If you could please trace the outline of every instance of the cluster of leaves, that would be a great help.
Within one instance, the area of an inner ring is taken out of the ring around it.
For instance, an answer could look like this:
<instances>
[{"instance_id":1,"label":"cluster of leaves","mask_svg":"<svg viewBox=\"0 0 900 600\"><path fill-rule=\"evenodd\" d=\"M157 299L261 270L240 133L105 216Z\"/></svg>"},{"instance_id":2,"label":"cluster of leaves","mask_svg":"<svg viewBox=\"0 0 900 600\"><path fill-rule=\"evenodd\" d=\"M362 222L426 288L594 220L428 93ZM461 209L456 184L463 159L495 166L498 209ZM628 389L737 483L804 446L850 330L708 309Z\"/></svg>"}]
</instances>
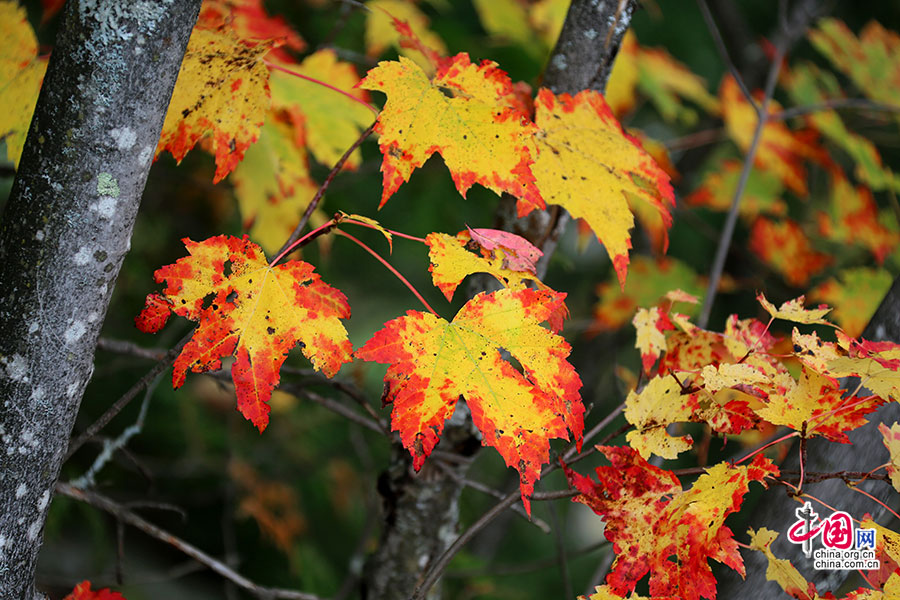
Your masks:
<instances>
[{"instance_id":1,"label":"cluster of leaves","mask_svg":"<svg viewBox=\"0 0 900 600\"><path fill-rule=\"evenodd\" d=\"M769 458L755 452L742 461L712 465L686 490L674 473L648 463L651 454L670 460L693 448L692 437L670 433L682 423L701 423L721 437L784 427L783 440L819 436L841 444L882 402L900 399L900 345L855 339L891 279L885 270L848 268L821 282L809 294L835 305L835 342L792 328L789 348L769 329L775 320L828 328L827 308L805 309L802 297L776 307L760 295L769 322L730 316L722 332L703 329L689 320L704 283L683 261L661 256L629 259L636 216L657 254L665 252L678 175L660 144L618 123L638 111L644 95L667 123L690 127L702 117L721 118L732 147L716 155L686 203L716 211L729 209L758 118L734 77L724 77L715 97L691 70L660 49L644 48L630 32L625 39L605 97L592 90L560 95L513 81L495 62L449 53L415 2L371 0L366 19L366 51L374 58L392 47L401 55L360 74L328 48L295 59L306 43L282 19L268 15L258 0L206 0L190 40L157 150L181 161L197 144L215 156L214 182L231 179L248 235L184 241L189 255L155 271L164 292L150 294L136 322L142 332L160 331L172 313L200 323L174 364L173 385L183 385L187 372L218 371L229 358L239 412L262 432L269 422L270 401L289 351L298 344L315 369L330 378L354 359L388 364L383 400L392 405L391 424L419 470L439 442L445 423L463 398L482 437L517 472L526 511L555 439L571 440L580 452L584 427L581 379L568 359L572 348L560 334L568 314L565 295L540 281L535 266L541 251L519 236L482 227L415 238L427 247L433 284L450 300L466 276L486 272L502 289L476 294L449 320L427 305L386 322L369 340L354 350L342 321L350 317L349 299L302 260L281 261L286 253L328 232L352 238L343 228L350 223L397 235L370 218L340 213L329 219L320 209L309 158L327 167L356 169L362 160L356 149L373 121L382 157L381 207L435 153L440 155L462 197L474 184L516 197L519 217L555 204L566 210L604 245L614 267L611 281L599 285L594 333L634 322L645 384L629 393L623 413L631 427L623 447L597 446L613 466L596 468L597 481L565 468L578 500L602 515L617 556L607 581L591 598L625 598L646 576L652 597L714 598L716 585L708 560L718 561L743 574L743 562L725 517L740 510L751 480L766 485L781 474ZM740 211L749 229L749 248L791 288L806 286L833 261L812 242L860 246L880 264L893 259L900 232L874 201L873 191L896 191L900 185L870 141L851 132L831 109L801 114L803 129L788 128L782 108L772 100ZM15 2L0 2L0 23L22 39L0 68L10 83L0 90L12 109L0 121L10 160L17 161L45 63ZM878 93L877 69L900 51L898 37L873 23L857 38L839 22L825 19L809 37L812 44L874 102L896 102ZM562 24L567 2L474 2L489 34L538 53L551 46ZM796 105L838 100L843 91L835 76L808 62L783 69L780 86ZM749 545L768 556L776 581L796 597L818 597L770 548L776 534L763 530L751 533ZM811 168L829 178L829 210L808 212L808 223L795 221L785 196L808 197ZM874 590L858 590L852 598L885 598L900 585L900 558L887 549L893 568ZM900 424L882 429L897 490ZM309 211L314 231L277 253L291 236ZM823 140L852 159L853 182ZM369 91L386 96L382 110L371 107ZM857 389L840 388L847 376L862 380ZM255 506L246 511L264 522L265 510ZM672 311L674 302L688 303L684 314ZM898 535L879 529L882 544Z\"/></svg>"}]
</instances>

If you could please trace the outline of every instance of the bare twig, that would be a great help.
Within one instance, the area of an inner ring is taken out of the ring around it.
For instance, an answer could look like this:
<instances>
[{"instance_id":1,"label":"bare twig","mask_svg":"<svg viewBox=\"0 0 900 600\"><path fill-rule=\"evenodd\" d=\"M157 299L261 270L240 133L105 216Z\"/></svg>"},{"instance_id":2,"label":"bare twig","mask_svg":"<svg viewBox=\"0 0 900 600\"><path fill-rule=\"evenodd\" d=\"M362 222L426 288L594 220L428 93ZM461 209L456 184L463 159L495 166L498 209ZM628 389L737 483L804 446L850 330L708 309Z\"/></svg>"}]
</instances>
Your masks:
<instances>
[{"instance_id":1,"label":"bare twig","mask_svg":"<svg viewBox=\"0 0 900 600\"><path fill-rule=\"evenodd\" d=\"M720 56L737 83L742 93L747 100L756 111L758 115L764 114L750 92L730 56L719 29L713 17L707 4L706 0L697 0L698 6Z\"/></svg>"},{"instance_id":2,"label":"bare twig","mask_svg":"<svg viewBox=\"0 0 900 600\"><path fill-rule=\"evenodd\" d=\"M563 588L563 598L570 598L574 596L570 576L563 531L555 507L552 503L548 508L549 509L557 551L557 562L559 569L559 573L562 580Z\"/></svg>"},{"instance_id":3,"label":"bare twig","mask_svg":"<svg viewBox=\"0 0 900 600\"><path fill-rule=\"evenodd\" d=\"M169 544L238 586L259 597L277 599L302 600L321 600L319 596L293 590L262 586L248 579L198 548L149 522L110 499L97 493L83 490L66 483L60 482L56 486L56 492L88 504L111 514L118 520L128 524L159 540Z\"/></svg>"},{"instance_id":4,"label":"bare twig","mask_svg":"<svg viewBox=\"0 0 900 600\"><path fill-rule=\"evenodd\" d=\"M289 247L298 240L303 229L320 202L326 191L337 174L352 154L374 130L376 123L374 122L367 129L363 131L355 142L350 146L336 163L310 202L300 220L288 239L282 247L274 256L280 256Z\"/></svg>"},{"instance_id":5,"label":"bare twig","mask_svg":"<svg viewBox=\"0 0 900 600\"><path fill-rule=\"evenodd\" d=\"M495 576L505 576L525 574L547 568L558 566L558 558L554 556L525 563L518 563L507 565L491 565L485 568L449 571L444 575L449 578L468 579L486 575ZM609 542L604 540L579 549L574 550L569 553L570 558L587 554L608 546Z\"/></svg>"},{"instance_id":6,"label":"bare twig","mask_svg":"<svg viewBox=\"0 0 900 600\"><path fill-rule=\"evenodd\" d=\"M107 351L118 354L124 354L158 361L164 358L167 352L165 349L151 348L145 348L129 341L102 337L98 339L97 348L101 350Z\"/></svg>"},{"instance_id":7,"label":"bare twig","mask_svg":"<svg viewBox=\"0 0 900 600\"><path fill-rule=\"evenodd\" d=\"M769 120L786 120L795 117L817 112L841 109L868 110L880 112L891 112L896 113L900 112L900 106L884 104L872 101L865 98L835 98L820 103L790 108L767 116Z\"/></svg>"},{"instance_id":8,"label":"bare twig","mask_svg":"<svg viewBox=\"0 0 900 600\"><path fill-rule=\"evenodd\" d=\"M379 420L377 421L359 414L355 411L341 403L337 401L318 394L301 385L288 382L281 385L279 389L299 397L306 398L342 416L355 423L373 431L390 436L390 430L387 424Z\"/></svg>"},{"instance_id":9,"label":"bare twig","mask_svg":"<svg viewBox=\"0 0 900 600\"><path fill-rule=\"evenodd\" d=\"M107 425L120 411L124 409L137 394L149 385L155 378L172 365L183 347L189 340L193 334L193 330L185 336L137 382L91 425L70 442L65 460L69 459L84 443L95 435Z\"/></svg>"},{"instance_id":10,"label":"bare twig","mask_svg":"<svg viewBox=\"0 0 900 600\"><path fill-rule=\"evenodd\" d=\"M70 482L73 486L81 488L94 487L96 474L101 470L115 453L126 445L130 439L142 431L151 398L160 380L159 375L147 386L136 422L125 429L117 438L104 442L103 448L89 469L80 477Z\"/></svg>"},{"instance_id":11,"label":"bare twig","mask_svg":"<svg viewBox=\"0 0 900 600\"><path fill-rule=\"evenodd\" d=\"M434 464L442 471L465 486L493 497L499 499L505 498L506 494L496 489L477 481L466 478L460 475L453 469L448 467L441 461L434 461ZM544 533L551 533L551 527L540 518L529 516L521 505L513 504L511 510L537 527Z\"/></svg>"},{"instance_id":12,"label":"bare twig","mask_svg":"<svg viewBox=\"0 0 900 600\"><path fill-rule=\"evenodd\" d=\"M708 324L713 302L715 298L728 253L738 216L740 203L746 186L761 139L764 128L768 121L768 107L774 91L784 54L785 48L780 46L775 48L775 55L769 71L765 87L762 103L757 109L757 123L751 143L746 155L738 183L735 189L731 205L719 243L712 268L710 272L709 281L701 312L697 322L699 327L705 328ZM700 6L705 6L703 0L699 0Z\"/></svg>"}]
</instances>

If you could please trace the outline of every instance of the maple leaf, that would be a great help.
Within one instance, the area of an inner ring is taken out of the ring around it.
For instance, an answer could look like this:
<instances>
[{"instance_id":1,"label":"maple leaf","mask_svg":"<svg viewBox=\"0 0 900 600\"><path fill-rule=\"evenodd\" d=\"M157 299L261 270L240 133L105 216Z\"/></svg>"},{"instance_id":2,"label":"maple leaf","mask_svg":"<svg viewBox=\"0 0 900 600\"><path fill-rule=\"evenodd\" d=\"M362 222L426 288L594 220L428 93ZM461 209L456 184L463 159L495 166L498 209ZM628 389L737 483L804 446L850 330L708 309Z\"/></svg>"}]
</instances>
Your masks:
<instances>
[{"instance_id":1,"label":"maple leaf","mask_svg":"<svg viewBox=\"0 0 900 600\"><path fill-rule=\"evenodd\" d=\"M290 556L299 536L303 534L308 528L307 522L300 510L299 501L295 489L284 482L266 479L249 464L234 458L228 465L228 471L231 478L237 485L241 494L236 513L240 516L249 517L255 520L262 534L271 540L286 556Z\"/></svg>"},{"instance_id":2,"label":"maple leaf","mask_svg":"<svg viewBox=\"0 0 900 600\"><path fill-rule=\"evenodd\" d=\"M546 48L540 43L535 43L531 24L528 17L526 6L518 0L472 0L483 29L496 41L512 43L534 57L539 58L545 54Z\"/></svg>"},{"instance_id":3,"label":"maple leaf","mask_svg":"<svg viewBox=\"0 0 900 600\"><path fill-rule=\"evenodd\" d=\"M433 79L429 79L419 66L405 57L380 63L360 82L360 88L385 92L387 100L376 124L382 154L383 190L380 206L435 152L441 154L458 191L465 197L467 190L476 182L498 193L507 192L519 198L519 215L545 205L535 185L531 170L534 126L515 107L516 101L511 79L491 61L484 61L479 65L472 64L467 54L461 53L442 62Z\"/></svg>"},{"instance_id":4,"label":"maple leaf","mask_svg":"<svg viewBox=\"0 0 900 600\"><path fill-rule=\"evenodd\" d=\"M694 206L704 206L719 212L726 212L730 209L743 166L741 162L733 159L725 159L718 163L705 174L698 188L684 199L688 204ZM753 168L750 173L739 204L739 213L746 221L751 221L760 214L766 214L781 217L787 216L787 204L780 198L783 188L781 181L771 172Z\"/></svg>"},{"instance_id":5,"label":"maple leaf","mask_svg":"<svg viewBox=\"0 0 900 600\"><path fill-rule=\"evenodd\" d=\"M466 249L472 238L470 231L459 232L456 237L441 233L431 233L426 238L426 244L429 248L430 271L433 279L434 285L440 289L449 302L452 298L455 290L466 276L479 272L491 274L506 287L519 287L526 281L539 281L532 270L511 268L505 250L500 246L496 246L492 250L483 247L480 255Z\"/></svg>"},{"instance_id":6,"label":"maple leaf","mask_svg":"<svg viewBox=\"0 0 900 600\"><path fill-rule=\"evenodd\" d=\"M900 190L900 178L884 166L879 151L871 141L847 128L835 110L818 110L803 116L809 125L847 153L855 163L855 174L858 179L873 189L878 190L891 189ZM783 70L780 79L781 83L787 90L795 104L802 106L822 104L844 97L840 83L833 74L822 70L810 63L803 63L789 70Z\"/></svg>"},{"instance_id":7,"label":"maple leaf","mask_svg":"<svg viewBox=\"0 0 900 600\"><path fill-rule=\"evenodd\" d=\"M556 311L566 295L546 290L508 289L490 293L480 293L464 305L451 323L432 314L412 311L385 324L355 355L363 360L389 364L385 379L388 401L393 403L392 429L400 432L402 443L411 453L415 469L419 470L439 439L445 422L451 415L460 397L464 397L477 427L483 433L483 444L497 448L507 465L519 470L523 504L530 513L530 497L542 465L549 460L550 438L568 439L567 428L580 446L584 408L578 391L582 383L567 357L571 348L561 337L540 326ZM506 352L522 366L522 373L500 354Z\"/></svg>"},{"instance_id":8,"label":"maple leaf","mask_svg":"<svg viewBox=\"0 0 900 600\"><path fill-rule=\"evenodd\" d=\"M823 18L818 23L817 29L810 30L809 39L813 46L849 77L859 89L878 102L891 105L897 105L897 98L894 92L900 85L900 43L900 35L886 29L876 21L871 21L862 29L858 39L842 21L834 18Z\"/></svg>"},{"instance_id":9,"label":"maple leaf","mask_svg":"<svg viewBox=\"0 0 900 600\"><path fill-rule=\"evenodd\" d=\"M687 600L715 597L716 582L708 563L709 558L725 564L744 575L744 566L731 530L723 525L726 517L739 509L751 481L763 482L766 477L779 475L778 468L762 455L757 455L749 466L731 466L721 463L707 469L689 490L683 490L678 478L672 473L649 464L631 448L623 447L596 446L612 464L596 468L598 483L566 468L568 480L581 494L573 499L588 506L605 519L605 537L612 542L616 557L606 582L611 592L621 595L633 590L636 584L649 572L649 589L651 596L672 596Z\"/></svg>"},{"instance_id":10,"label":"maple leaf","mask_svg":"<svg viewBox=\"0 0 900 600\"><path fill-rule=\"evenodd\" d=\"M832 262L832 258L828 255L815 251L799 225L789 218L777 223L761 216L755 222L750 233L750 249L761 259L784 277L789 284L798 287L804 287L810 278Z\"/></svg>"},{"instance_id":11,"label":"maple leaf","mask_svg":"<svg viewBox=\"0 0 900 600\"><path fill-rule=\"evenodd\" d=\"M635 107L637 90L647 96L666 121L679 120L688 125L694 124L697 120L697 113L685 105L680 99L690 100L711 114L719 114L719 101L707 91L705 82L663 49L642 47L631 29L625 35L610 77L605 96L616 115L621 117Z\"/></svg>"},{"instance_id":12,"label":"maple leaf","mask_svg":"<svg viewBox=\"0 0 900 600\"><path fill-rule=\"evenodd\" d=\"M777 583L788 595L798 600L834 600L835 596L829 592L822 596L817 591L815 584L808 582L789 560L777 558L771 549L772 543L777 539L779 534L766 528L762 528L757 531L751 529L747 531L751 538L750 547L763 553L767 559L766 579ZM895 597L900 591L900 575L893 573L885 582L882 590L867 588L860 588L847 594L841 600L887 600ZM877 537L880 543L884 533L894 533L881 527L870 520L863 520L859 527L879 529Z\"/></svg>"},{"instance_id":13,"label":"maple leaf","mask_svg":"<svg viewBox=\"0 0 900 600\"><path fill-rule=\"evenodd\" d=\"M640 352L643 366L645 373L649 373L653 365L659 357L660 353L666 349L665 331L675 329L671 322L667 313L661 311L659 307L652 307L649 309L639 308L632 321L637 333L635 345Z\"/></svg>"},{"instance_id":14,"label":"maple leaf","mask_svg":"<svg viewBox=\"0 0 900 600\"><path fill-rule=\"evenodd\" d=\"M634 430L628 432L626 439L633 450L646 460L652 453L666 459L675 459L680 453L690 449L693 442L691 435L676 437L667 433L667 426L673 423L690 421L693 409L689 404L691 397L687 394L682 394L682 389L678 382L670 376L652 378L639 393L634 391L629 392L625 405L624 414L628 422L635 426Z\"/></svg>"},{"instance_id":15,"label":"maple leaf","mask_svg":"<svg viewBox=\"0 0 900 600\"><path fill-rule=\"evenodd\" d=\"M754 162L760 169L767 170L778 176L786 187L801 197L807 195L806 172L803 163L804 159L826 160L824 151L812 143L810 136L790 131L782 121L771 120L763 128ZM726 128L730 137L743 152L747 152L751 144L757 122L757 113L744 96L732 76L726 75L722 81L719 93ZM776 102L770 101L770 113L780 112L781 108Z\"/></svg>"},{"instance_id":16,"label":"maple leaf","mask_svg":"<svg viewBox=\"0 0 900 600\"><path fill-rule=\"evenodd\" d=\"M793 353L803 364L821 374L828 374L828 365L830 361L843 357L835 343L821 340L815 332L808 334L800 334L795 326L792 332Z\"/></svg>"},{"instance_id":17,"label":"maple leaf","mask_svg":"<svg viewBox=\"0 0 900 600\"><path fill-rule=\"evenodd\" d=\"M777 376L774 382L775 391L768 394L764 407L756 410L758 416L775 425L785 425L797 431L805 429L807 437L818 435L839 443L850 443L845 432L856 429L866 423L865 415L876 410L882 401L876 398L862 399L855 397L843 398L844 393L832 379L803 367L798 382L788 375Z\"/></svg>"},{"instance_id":18,"label":"maple leaf","mask_svg":"<svg viewBox=\"0 0 900 600\"><path fill-rule=\"evenodd\" d=\"M435 55L445 55L447 50L443 40L429 28L430 20L414 3L408 0L369 0L366 4L369 10L366 19L365 34L366 54L371 57L380 56L387 48L392 46L398 49L401 55L411 59L424 69L433 71L436 65L431 61ZM435 54L424 53L403 43L403 35L397 28L398 21L403 26L408 27L411 34Z\"/></svg>"},{"instance_id":19,"label":"maple leaf","mask_svg":"<svg viewBox=\"0 0 900 600\"><path fill-rule=\"evenodd\" d=\"M192 33L171 99L156 153L157 158L162 151L169 151L178 162L204 137L210 136L216 163L214 183L222 179L238 165L247 149L256 141L270 103L268 82L269 72L262 59L274 42L263 42L251 46L244 43L228 29L210 30L195 28Z\"/></svg>"},{"instance_id":20,"label":"maple leaf","mask_svg":"<svg viewBox=\"0 0 900 600\"><path fill-rule=\"evenodd\" d=\"M636 256L630 266L632 276L623 291L617 281L610 280L599 284L596 291L600 301L594 306L594 318L589 330L592 333L618 329L630 320L639 306L657 305L664 301L667 292L677 288L683 289L690 294L702 296L706 290L699 276L686 264L672 257L660 257L656 259L644 256ZM687 306L683 309L689 316L697 312L697 306Z\"/></svg>"},{"instance_id":21,"label":"maple leaf","mask_svg":"<svg viewBox=\"0 0 900 600\"><path fill-rule=\"evenodd\" d=\"M537 96L535 122L540 129L535 136L538 152L532 169L542 196L546 202L560 205L574 217L584 219L607 249L622 287L625 281L631 245L629 232L634 222L628 201L647 202L659 212L667 228L671 225L670 207L674 207L674 196L669 177L641 147L637 141L625 133L598 91L584 90L573 97L567 94L556 96L548 90L542 88ZM526 214L520 200L519 215Z\"/></svg>"},{"instance_id":22,"label":"maple leaf","mask_svg":"<svg viewBox=\"0 0 900 600\"><path fill-rule=\"evenodd\" d=\"M316 161L331 168L372 122L371 110L365 106L369 99L367 92L355 88L360 81L355 66L339 59L333 49L322 49L308 56L299 65L292 62L279 62L280 66L328 85L335 90L314 81L309 81L277 69L271 73L272 107L288 112L298 130L305 131L305 142ZM359 150L355 150L345 164L348 168L355 169L361 161ZM357 99L356 101L344 95L341 91Z\"/></svg>"},{"instance_id":23,"label":"maple leaf","mask_svg":"<svg viewBox=\"0 0 900 600\"><path fill-rule=\"evenodd\" d=\"M104 588L97 590L91 590L91 581L85 580L75 586L75 588L62 600L125 600L124 596L117 592L112 591L108 588Z\"/></svg>"},{"instance_id":24,"label":"maple leaf","mask_svg":"<svg viewBox=\"0 0 900 600\"><path fill-rule=\"evenodd\" d=\"M826 325L831 324L823 318L832 309L824 304L814 309L807 309L803 307L805 297L801 296L797 298L783 303L777 308L767 300L764 294L760 292L757 295L757 299L766 311L770 314L773 319L780 319L805 324L819 324Z\"/></svg>"},{"instance_id":25,"label":"maple leaf","mask_svg":"<svg viewBox=\"0 0 900 600\"><path fill-rule=\"evenodd\" d=\"M570 5L570 0L538 0L530 4L529 20L538 37L542 40L547 48L554 47L561 31Z\"/></svg>"},{"instance_id":26,"label":"maple leaf","mask_svg":"<svg viewBox=\"0 0 900 600\"><path fill-rule=\"evenodd\" d=\"M189 255L157 270L153 275L158 283L166 282L164 293L173 313L199 322L199 326L176 360L173 373L173 385L176 389L183 384L188 370L195 372L220 369L223 357L237 355L231 369L240 412L262 431L268 423L268 401L279 380L279 370L288 353L298 342L302 342L302 351L316 369L331 377L350 359L352 348L340 318L349 318L350 310L345 297L340 291L324 283L311 265L302 261L290 261L271 268L268 264L261 248L248 240L225 236L217 236L201 242L184 239ZM155 312L159 303L157 299L153 304Z\"/></svg>"},{"instance_id":27,"label":"maple leaf","mask_svg":"<svg viewBox=\"0 0 900 600\"><path fill-rule=\"evenodd\" d=\"M284 47L300 52L307 46L303 40L282 17L269 15L265 10L262 0L204 0L197 20L198 26L207 29L217 29L227 26L242 40L257 41L275 40L276 46L271 51L270 56L278 56L285 59L290 57L279 48Z\"/></svg>"},{"instance_id":28,"label":"maple leaf","mask_svg":"<svg viewBox=\"0 0 900 600\"><path fill-rule=\"evenodd\" d=\"M231 174L236 196L245 228L249 229L249 236L262 246L267 253L275 253L290 235L319 187L310 177L305 147L297 142L296 130L277 113L270 112L269 117L261 129L258 141L247 150L243 160Z\"/></svg>"},{"instance_id":29,"label":"maple leaf","mask_svg":"<svg viewBox=\"0 0 900 600\"><path fill-rule=\"evenodd\" d=\"M871 252L879 264L900 244L900 234L894 214L887 211L880 213L870 190L862 186L853 187L842 173L837 169L831 169L830 206L828 212L819 213L818 220L819 232L833 241L845 244L860 244Z\"/></svg>"},{"instance_id":30,"label":"maple leaf","mask_svg":"<svg viewBox=\"0 0 900 600\"><path fill-rule=\"evenodd\" d=\"M3 48L0 52L0 105L3 109L0 113L0 139L6 143L6 156L17 169L40 88L47 66L47 57L37 57L37 39L27 17L26 11L14 1L0 2L0 36L4 41Z\"/></svg>"},{"instance_id":31,"label":"maple leaf","mask_svg":"<svg viewBox=\"0 0 900 600\"><path fill-rule=\"evenodd\" d=\"M900 424L894 423L889 427L881 422L878 426L883 438L883 442L890 455L890 460L887 467L887 471L891 479L891 483L896 490L900 492Z\"/></svg>"},{"instance_id":32,"label":"maple leaf","mask_svg":"<svg viewBox=\"0 0 900 600\"><path fill-rule=\"evenodd\" d=\"M836 276L828 279L809 291L811 297L820 300L834 307L832 317L843 329L849 337L859 337L892 284L893 278L887 270L860 267L839 271Z\"/></svg>"}]
</instances>

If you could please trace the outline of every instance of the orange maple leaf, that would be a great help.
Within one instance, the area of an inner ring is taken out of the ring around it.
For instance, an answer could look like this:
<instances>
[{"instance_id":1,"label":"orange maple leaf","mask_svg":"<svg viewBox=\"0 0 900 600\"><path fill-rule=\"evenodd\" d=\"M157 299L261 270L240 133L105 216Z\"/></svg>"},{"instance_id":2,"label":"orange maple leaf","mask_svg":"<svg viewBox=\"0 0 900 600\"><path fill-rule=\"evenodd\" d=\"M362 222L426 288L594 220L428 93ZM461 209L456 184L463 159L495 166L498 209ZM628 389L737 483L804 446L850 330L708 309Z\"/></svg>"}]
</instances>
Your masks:
<instances>
[{"instance_id":1,"label":"orange maple leaf","mask_svg":"<svg viewBox=\"0 0 900 600\"><path fill-rule=\"evenodd\" d=\"M228 29L214 30L195 28L192 33L171 99L156 154L169 150L179 163L201 139L209 135L216 161L214 182L218 182L236 167L251 144L256 141L270 103L269 70L261 59L275 45L272 41L249 45L243 42Z\"/></svg>"},{"instance_id":2,"label":"orange maple leaf","mask_svg":"<svg viewBox=\"0 0 900 600\"><path fill-rule=\"evenodd\" d=\"M771 172L777 176L787 188L803 198L807 193L806 172L803 162L806 158L827 162L824 150L812 143L811 132L794 133L782 121L771 121L764 126L754 162L760 168ZM723 79L719 91L725 124L729 135L741 150L745 152L749 149L757 122L757 113L744 96L732 76L726 75ZM773 100L770 104L770 112L780 112L780 108Z\"/></svg>"},{"instance_id":3,"label":"orange maple leaf","mask_svg":"<svg viewBox=\"0 0 900 600\"><path fill-rule=\"evenodd\" d=\"M605 519L605 537L612 542L616 557L606 581L612 592L621 595L633 590L636 584L649 572L649 590L652 597L671 596L687 600L715 597L716 581L708 563L710 558L727 565L744 576L744 566L731 530L723 524L729 513L737 512L752 480L765 484L765 478L779 475L779 469L762 455L757 455L749 466L732 466L722 463L707 469L689 490L684 490L675 474L649 464L629 447L596 446L613 464L596 468L598 483L566 468L568 481L582 493L573 500L586 504Z\"/></svg>"},{"instance_id":4,"label":"orange maple leaf","mask_svg":"<svg viewBox=\"0 0 900 600\"><path fill-rule=\"evenodd\" d=\"M750 249L766 263L782 275L789 284L799 287L805 286L810 277L816 274L831 262L832 258L828 255L815 251L799 225L790 219L778 222L761 217L755 221L750 234Z\"/></svg>"},{"instance_id":5,"label":"orange maple leaf","mask_svg":"<svg viewBox=\"0 0 900 600\"><path fill-rule=\"evenodd\" d=\"M434 153L441 153L458 191L463 195L476 182L498 193L507 192L519 198L519 215L545 206L530 169L534 152L532 137L534 126L516 107L516 98L511 80L494 62L484 61L479 65L472 64L467 54L461 53L450 59L442 61L433 79L429 79L419 66L403 56L396 62L382 62L368 73L359 86L365 89L381 91L387 95L387 101L378 119L376 130L380 135L379 145L384 156L382 167L384 181L381 207L413 173Z\"/></svg>"},{"instance_id":6,"label":"orange maple leaf","mask_svg":"<svg viewBox=\"0 0 900 600\"><path fill-rule=\"evenodd\" d=\"M392 428L400 433L402 444L412 453L414 466L418 471L438 441L445 422L452 414L461 395L465 398L475 424L483 434L483 444L497 448L508 466L518 469L523 503L530 513L530 497L542 465L549 460L550 438L568 439L568 428L580 446L584 408L578 391L582 382L567 358L571 347L559 336L540 326L556 311L566 295L551 291L524 289L507 289L478 295L463 306L451 323L429 313L412 311L389 322L354 354L360 359L390 364L384 380L389 387L387 399L393 403ZM500 354L505 350L522 366L522 373Z\"/></svg>"},{"instance_id":7,"label":"orange maple leaf","mask_svg":"<svg viewBox=\"0 0 900 600\"><path fill-rule=\"evenodd\" d=\"M350 310L344 294L320 280L312 265L302 261L290 261L270 268L261 248L248 240L225 236L217 236L201 242L183 240L190 255L157 270L153 275L158 283L166 282L165 296L172 312L201 323L174 363L173 384L177 388L183 384L188 370L195 372L220 369L222 358L237 355L231 369L240 412L262 431L268 423L268 401L279 380L279 372L289 350L301 341L303 354L312 361L314 367L330 378L350 359L352 348L340 318L349 318ZM153 299L137 319L137 326L150 333L162 325L159 295Z\"/></svg>"},{"instance_id":8,"label":"orange maple leaf","mask_svg":"<svg viewBox=\"0 0 900 600\"><path fill-rule=\"evenodd\" d=\"M62 600L127 600L118 592L111 591L108 587L97 590L91 590L91 581L85 580L75 586L75 588Z\"/></svg>"},{"instance_id":9,"label":"orange maple leaf","mask_svg":"<svg viewBox=\"0 0 900 600\"><path fill-rule=\"evenodd\" d=\"M276 40L277 45L301 52L306 46L303 40L282 17L269 15L265 10L262 0L204 0L201 6L201 11L197 21L198 25L205 29L216 29L227 25L240 39L255 41ZM273 48L273 55L286 59L290 57L278 48Z\"/></svg>"}]
</instances>

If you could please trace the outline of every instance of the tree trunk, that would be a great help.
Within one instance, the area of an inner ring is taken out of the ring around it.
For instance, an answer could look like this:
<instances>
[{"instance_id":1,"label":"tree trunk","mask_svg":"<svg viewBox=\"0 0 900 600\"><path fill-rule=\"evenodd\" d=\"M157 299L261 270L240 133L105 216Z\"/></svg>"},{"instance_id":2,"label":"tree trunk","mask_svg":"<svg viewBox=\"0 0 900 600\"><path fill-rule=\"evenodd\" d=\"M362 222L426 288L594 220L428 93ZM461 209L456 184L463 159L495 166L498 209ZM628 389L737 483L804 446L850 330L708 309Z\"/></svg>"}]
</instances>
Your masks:
<instances>
[{"instance_id":1,"label":"tree trunk","mask_svg":"<svg viewBox=\"0 0 900 600\"><path fill-rule=\"evenodd\" d=\"M0 224L0 449L0 585L0 600L18 600L35 598L34 575L44 522L82 396L92 373L94 349L122 261L129 248L132 229L178 71L201 0L68 1L14 184Z\"/></svg>"},{"instance_id":2,"label":"tree trunk","mask_svg":"<svg viewBox=\"0 0 900 600\"><path fill-rule=\"evenodd\" d=\"M413 473L408 451L395 442L392 465L380 479L379 490L385 502L385 521L379 548L367 563L364 575L364 598L383 600L405 600L411 596L421 575L432 560L437 559L456 538L458 533L458 499L463 486L461 480L468 468L466 462L438 469L427 463L419 474ZM545 73L543 85L556 93L573 93L586 89L603 90L623 36L630 22L635 1L601 2L594 0L573 0L562 31ZM560 210L535 211L522 220L516 220L515 199L504 195L496 217L503 228L520 234L539 244L546 255L540 266L543 272L565 222L565 214ZM458 408L452 419L447 422L438 449L470 454L481 445L474 435L472 423L465 410ZM427 596L432 599L440 597L440 585L435 585Z\"/></svg>"}]
</instances>

